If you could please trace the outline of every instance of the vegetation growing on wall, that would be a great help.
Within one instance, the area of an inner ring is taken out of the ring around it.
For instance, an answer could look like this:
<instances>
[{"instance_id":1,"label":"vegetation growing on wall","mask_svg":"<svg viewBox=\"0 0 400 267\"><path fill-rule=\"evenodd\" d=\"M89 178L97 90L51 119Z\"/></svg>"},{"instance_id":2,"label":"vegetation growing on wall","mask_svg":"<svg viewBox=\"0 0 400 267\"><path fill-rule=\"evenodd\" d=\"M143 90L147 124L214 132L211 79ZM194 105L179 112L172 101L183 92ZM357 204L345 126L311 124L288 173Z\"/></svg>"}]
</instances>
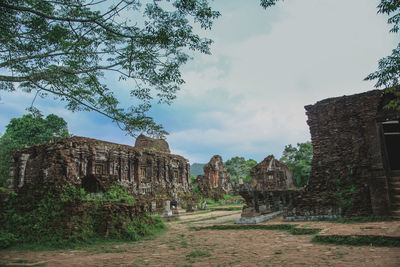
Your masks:
<instances>
[{"instance_id":1,"label":"vegetation growing on wall","mask_svg":"<svg viewBox=\"0 0 400 267\"><path fill-rule=\"evenodd\" d=\"M121 186L114 187L102 197L95 199L89 198L83 190L71 185L67 185L60 188L52 186L43 186L39 188L24 188L18 193L11 193L6 196L8 199L3 207L0 230L0 249L13 245L22 245L47 247L74 247L91 243L97 240L118 240L135 241L158 232L165 228L160 218L147 215L142 212L135 212L134 200Z\"/></svg>"}]
</instances>

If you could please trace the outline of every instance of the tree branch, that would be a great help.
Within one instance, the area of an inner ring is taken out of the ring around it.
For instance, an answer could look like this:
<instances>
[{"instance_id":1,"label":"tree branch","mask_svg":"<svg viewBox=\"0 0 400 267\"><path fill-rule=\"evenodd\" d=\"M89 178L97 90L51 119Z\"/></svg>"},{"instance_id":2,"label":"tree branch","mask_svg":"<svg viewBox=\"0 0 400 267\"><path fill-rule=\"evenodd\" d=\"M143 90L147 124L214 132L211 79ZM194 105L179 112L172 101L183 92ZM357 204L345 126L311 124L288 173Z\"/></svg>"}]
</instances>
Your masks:
<instances>
[{"instance_id":1,"label":"tree branch","mask_svg":"<svg viewBox=\"0 0 400 267\"><path fill-rule=\"evenodd\" d=\"M47 19L59 21L69 22L90 23L94 23L96 24L105 30L114 34L121 37L130 38L135 38L135 36L127 35L120 32L118 32L105 25L101 22L97 21L100 17L89 19L67 18L53 16L33 9L24 7L10 5L0 2L0 7L2 7L8 9L32 13Z\"/></svg>"}]
</instances>

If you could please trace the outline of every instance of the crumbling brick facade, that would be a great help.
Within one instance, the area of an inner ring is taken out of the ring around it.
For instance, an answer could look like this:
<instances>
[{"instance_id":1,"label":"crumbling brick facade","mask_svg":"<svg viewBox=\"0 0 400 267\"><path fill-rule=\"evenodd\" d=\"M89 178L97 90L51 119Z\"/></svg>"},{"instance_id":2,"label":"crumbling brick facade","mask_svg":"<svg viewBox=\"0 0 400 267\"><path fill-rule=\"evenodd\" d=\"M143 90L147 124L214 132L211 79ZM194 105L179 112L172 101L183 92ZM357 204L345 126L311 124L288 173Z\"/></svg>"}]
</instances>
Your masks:
<instances>
[{"instance_id":1,"label":"crumbling brick facade","mask_svg":"<svg viewBox=\"0 0 400 267\"><path fill-rule=\"evenodd\" d=\"M251 169L250 174L253 179L252 181L254 189L259 190L286 190L290 188L294 187L293 172L289 170L287 166L283 163L275 159L273 155L270 155L261 162L255 166Z\"/></svg>"},{"instance_id":2,"label":"crumbling brick facade","mask_svg":"<svg viewBox=\"0 0 400 267\"><path fill-rule=\"evenodd\" d=\"M293 198L298 192L294 185L293 176L293 172L289 170L285 164L275 159L273 155L270 155L261 162L251 169L250 174L253 179L251 181L240 186L239 194L246 200L246 204L243 208L241 217L253 217L272 212L281 210L285 207L290 204Z\"/></svg>"},{"instance_id":3,"label":"crumbling brick facade","mask_svg":"<svg viewBox=\"0 0 400 267\"><path fill-rule=\"evenodd\" d=\"M10 188L20 188L27 184L34 183L73 184L83 187L88 192L103 192L107 190L114 184L120 184L127 188L132 194L153 196L160 195L167 195L174 198L180 193L187 193L191 191L190 180L190 166L185 158L177 155L170 154L168 144L163 140L156 140L140 135L137 141L139 145L134 147L81 137L75 137L64 139L54 143L27 148L17 151L13 156L10 162Z\"/></svg>"},{"instance_id":4,"label":"crumbling brick facade","mask_svg":"<svg viewBox=\"0 0 400 267\"><path fill-rule=\"evenodd\" d=\"M396 200L399 193L396 183L399 179L398 171L400 163L400 131L399 124L400 110L388 110L383 108L393 96L386 94L380 90L375 90L364 93L348 96L327 99L306 107L314 154L309 182L302 194L297 196L285 215L285 220L306 220L344 216L366 216L370 215L381 216L393 216L399 209L399 204Z\"/></svg>"},{"instance_id":5,"label":"crumbling brick facade","mask_svg":"<svg viewBox=\"0 0 400 267\"><path fill-rule=\"evenodd\" d=\"M203 167L204 171L204 175L199 175L195 181L198 185L201 194L207 197L212 197L216 198L222 197L223 194L229 194L232 190L232 183L231 178L224 163L223 162L222 157L218 155L214 155L207 164Z\"/></svg>"}]
</instances>

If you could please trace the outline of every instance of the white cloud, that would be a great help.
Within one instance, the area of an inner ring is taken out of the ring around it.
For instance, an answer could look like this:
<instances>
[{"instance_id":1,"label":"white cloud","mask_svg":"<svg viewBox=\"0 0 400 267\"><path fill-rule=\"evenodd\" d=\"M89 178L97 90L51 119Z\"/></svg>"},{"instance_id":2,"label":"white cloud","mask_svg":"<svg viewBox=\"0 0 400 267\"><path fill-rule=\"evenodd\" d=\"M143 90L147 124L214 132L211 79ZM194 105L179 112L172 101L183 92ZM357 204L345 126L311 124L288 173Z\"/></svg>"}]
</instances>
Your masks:
<instances>
[{"instance_id":1,"label":"white cloud","mask_svg":"<svg viewBox=\"0 0 400 267\"><path fill-rule=\"evenodd\" d=\"M189 158L191 162L206 162L214 154L222 154L225 160L235 155L246 155L260 160L271 152L278 157L286 144L306 141L309 137L304 106L326 98L357 93L373 89L373 82L364 82L363 78L376 69L378 60L389 54L399 41L398 35L390 34L385 15L376 14L378 0L289 0L267 10L260 8L258 0L247 1L239 0L220 0L212 2L223 13L207 36L215 41L212 47L212 55L194 55L194 59L184 68L183 75L186 82L175 103L169 108L167 114L154 112L155 121L163 120L164 127L172 134L167 139L173 152ZM84 113L72 114L61 107L42 104L44 108L66 118L73 133L120 143L133 144L134 140L126 136L108 120L95 115ZM109 85L117 90L117 94L124 97L124 105L131 101L126 92L131 83L113 83L110 78ZM11 112L23 112L26 107L15 97L10 103L5 103ZM7 110L0 105L0 111Z\"/></svg>"},{"instance_id":2,"label":"white cloud","mask_svg":"<svg viewBox=\"0 0 400 267\"><path fill-rule=\"evenodd\" d=\"M274 20L271 28L262 26L263 31L252 34L241 40L231 42L230 38L223 39L227 31L231 34L233 27L226 29L234 16L238 19L234 24L240 26L240 19L244 19L242 9L231 10L227 17L222 16L210 35L216 41L213 47L213 55L209 57L199 56L192 62L196 67L184 73L186 84L179 103L187 101L195 109L198 102L211 108L194 116L192 128L172 132L168 139L182 150L193 151L192 147L187 145L215 147L223 151L237 149L237 153L259 153L260 148L257 144L271 140L279 143L282 152L284 144L302 142L309 139L309 135L304 106L326 98L357 93L373 89L373 82L366 82L362 79L377 68L377 60L389 54L398 40L396 36L388 33L389 29L384 16L376 13L377 1L353 0L332 0L328 1L312 0L291 0L277 7L284 13ZM225 99L212 94L217 90L226 92ZM228 67L221 68L219 63L223 58L229 61ZM277 10L271 9L257 16L267 16ZM217 99L223 108L217 108L213 98ZM255 14L247 14L249 20ZM206 125L218 125L211 128ZM247 30L234 28L236 31Z\"/></svg>"}]
</instances>

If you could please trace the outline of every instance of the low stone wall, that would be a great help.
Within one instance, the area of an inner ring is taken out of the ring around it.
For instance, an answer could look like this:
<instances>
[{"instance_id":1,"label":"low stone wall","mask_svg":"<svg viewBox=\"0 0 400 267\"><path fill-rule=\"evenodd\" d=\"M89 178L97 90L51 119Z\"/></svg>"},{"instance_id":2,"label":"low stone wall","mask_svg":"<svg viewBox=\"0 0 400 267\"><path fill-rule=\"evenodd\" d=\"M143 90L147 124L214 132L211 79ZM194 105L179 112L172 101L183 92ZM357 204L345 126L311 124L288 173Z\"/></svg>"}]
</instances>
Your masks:
<instances>
[{"instance_id":1,"label":"low stone wall","mask_svg":"<svg viewBox=\"0 0 400 267\"><path fill-rule=\"evenodd\" d=\"M294 199L300 194L301 190L276 190L262 191L254 190L246 188L246 186L242 186L240 194L245 200L246 204L243 208L242 212L241 217L254 217L273 212L279 211L283 211L287 207L292 205Z\"/></svg>"},{"instance_id":2,"label":"low stone wall","mask_svg":"<svg viewBox=\"0 0 400 267\"><path fill-rule=\"evenodd\" d=\"M284 217L283 221L291 222L300 221L312 221L325 220L334 219L342 217L342 211L340 207L334 206L311 206L307 207L295 207L297 208L290 207L284 210Z\"/></svg>"},{"instance_id":3,"label":"low stone wall","mask_svg":"<svg viewBox=\"0 0 400 267\"><path fill-rule=\"evenodd\" d=\"M79 201L77 202L70 202L65 204L64 209L64 226L62 227L64 230L63 236L68 237L76 235L77 236L82 234L87 226L90 225L94 228L95 233L106 237L110 236L115 237L123 232L126 223L146 217L146 210L143 203L137 203L133 205L114 201L102 202L101 204L96 201Z\"/></svg>"}]
</instances>

